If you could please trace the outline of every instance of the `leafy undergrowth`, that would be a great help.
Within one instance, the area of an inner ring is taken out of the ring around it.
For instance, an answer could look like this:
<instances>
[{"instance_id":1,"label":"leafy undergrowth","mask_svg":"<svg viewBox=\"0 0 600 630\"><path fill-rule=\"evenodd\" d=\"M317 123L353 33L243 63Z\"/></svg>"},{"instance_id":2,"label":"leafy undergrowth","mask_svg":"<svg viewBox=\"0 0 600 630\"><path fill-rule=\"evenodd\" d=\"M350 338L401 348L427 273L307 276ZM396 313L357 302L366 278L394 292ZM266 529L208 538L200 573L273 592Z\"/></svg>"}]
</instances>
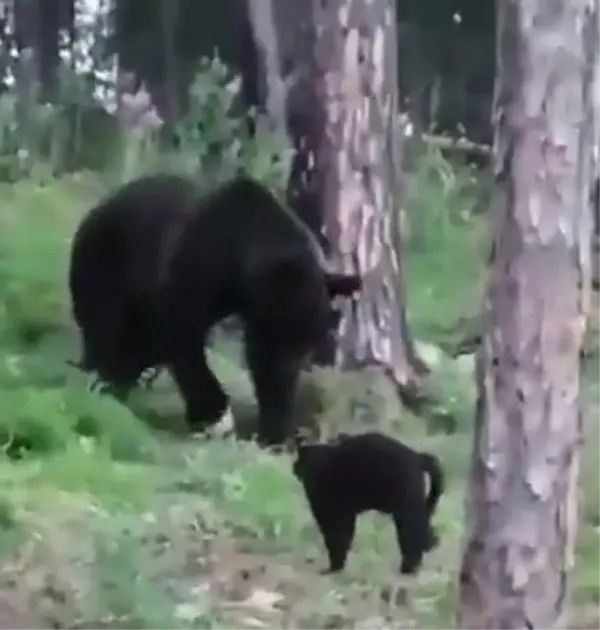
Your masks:
<instances>
[{"instance_id":1,"label":"leafy undergrowth","mask_svg":"<svg viewBox=\"0 0 600 630\"><path fill-rule=\"evenodd\" d=\"M463 501L471 448L472 366L467 357L460 365L442 357L435 364L442 399L462 419L453 435L428 435L421 423L399 408L391 388L373 386L365 376L341 375L325 370L305 378L297 411L298 421L319 422L323 433L362 430L368 420L351 421L357 402L379 410L378 429L405 437L410 443L438 454L447 470L448 487L435 518L443 543L427 557L421 574L412 580L398 578L399 561L392 523L378 515L362 516L346 572L336 577L318 575L326 560L300 488L291 473L291 457L264 453L249 442L187 440L181 421L181 403L168 376L161 376L152 390L136 390L128 407L88 392L85 379L64 362L77 356L78 344L69 316L64 284L68 241L78 215L98 192L92 181L79 178L38 188L19 184L0 191L3 207L11 209L0 216L0 439L6 454L0 461L0 627L210 628L391 627L439 628L453 626L463 523ZM586 499L574 576L574 616L570 627L597 627L599 550L597 374L590 375L587 447L582 479ZM409 250L407 267L421 279L408 281L411 320L430 346L446 333L435 298L448 305L453 298L468 305L473 261L462 258L468 272L455 263L446 279L426 255L434 231L428 228L427 237ZM210 361L232 395L240 434L251 428L255 412L248 377L240 367L238 346L222 342L215 347ZM445 242L475 255L478 247L470 239L477 230L467 223L463 246L454 231ZM447 313L459 315L462 305L455 302Z\"/></svg>"}]
</instances>

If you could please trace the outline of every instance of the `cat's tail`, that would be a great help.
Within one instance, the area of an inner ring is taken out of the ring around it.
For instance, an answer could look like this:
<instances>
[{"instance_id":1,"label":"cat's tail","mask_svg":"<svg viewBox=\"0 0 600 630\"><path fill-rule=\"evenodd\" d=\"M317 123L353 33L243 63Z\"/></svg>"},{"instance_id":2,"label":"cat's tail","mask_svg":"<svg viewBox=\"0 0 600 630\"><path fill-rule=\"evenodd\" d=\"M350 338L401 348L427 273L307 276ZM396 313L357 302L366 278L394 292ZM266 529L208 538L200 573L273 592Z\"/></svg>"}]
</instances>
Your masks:
<instances>
[{"instance_id":1,"label":"cat's tail","mask_svg":"<svg viewBox=\"0 0 600 630\"><path fill-rule=\"evenodd\" d=\"M439 459L434 455L427 453L420 453L422 468L428 475L430 479L430 487L428 495L426 499L426 506L429 517L432 517L437 507L438 502L445 490L445 476Z\"/></svg>"}]
</instances>

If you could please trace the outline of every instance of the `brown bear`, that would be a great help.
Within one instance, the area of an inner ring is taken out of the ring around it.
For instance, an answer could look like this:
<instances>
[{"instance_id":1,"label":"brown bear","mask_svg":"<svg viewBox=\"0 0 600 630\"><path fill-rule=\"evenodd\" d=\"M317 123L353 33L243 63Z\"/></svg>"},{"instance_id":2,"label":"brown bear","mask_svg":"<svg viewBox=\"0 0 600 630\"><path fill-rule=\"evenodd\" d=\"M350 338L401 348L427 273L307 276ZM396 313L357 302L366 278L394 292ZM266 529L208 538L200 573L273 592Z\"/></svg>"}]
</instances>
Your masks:
<instances>
[{"instance_id":1,"label":"brown bear","mask_svg":"<svg viewBox=\"0 0 600 630\"><path fill-rule=\"evenodd\" d=\"M69 277L74 316L83 339L82 368L95 371L117 396L126 396L146 367L167 365L185 401L187 422L194 431L204 430L220 420L231 422L228 398L207 363L205 351L210 328L233 313L243 322L245 353L259 407L258 441L268 445L282 444L292 433L290 422L295 391L301 369L338 319L332 303L337 296L350 297L362 288L358 275L328 272L321 249L304 224L261 183L242 175L204 194L192 180L178 175L163 174L142 177L125 185L93 208L81 221L72 243Z\"/></svg>"}]
</instances>

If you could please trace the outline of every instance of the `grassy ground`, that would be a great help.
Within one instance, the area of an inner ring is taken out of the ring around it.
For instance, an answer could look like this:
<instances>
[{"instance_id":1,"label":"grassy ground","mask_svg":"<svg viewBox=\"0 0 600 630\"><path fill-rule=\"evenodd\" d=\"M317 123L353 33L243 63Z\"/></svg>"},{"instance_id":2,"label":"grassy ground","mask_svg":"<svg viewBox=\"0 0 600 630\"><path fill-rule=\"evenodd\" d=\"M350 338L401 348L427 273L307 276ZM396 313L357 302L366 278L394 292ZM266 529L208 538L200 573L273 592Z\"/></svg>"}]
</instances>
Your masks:
<instances>
[{"instance_id":1,"label":"grassy ground","mask_svg":"<svg viewBox=\"0 0 600 630\"><path fill-rule=\"evenodd\" d=\"M83 377L65 365L65 359L78 357L78 341L71 324L65 287L65 269L69 238L80 214L101 191L91 176L81 176L39 187L29 183L0 189L0 436L6 452L14 456L26 437L34 452L19 461L0 458L0 627L212 628L387 627L452 627L461 541L463 496L471 449L472 377L465 365L442 359L434 377L443 400L461 419L456 435L427 435L420 423L400 409L389 391L372 389L355 376L324 373L306 381L299 416L318 411L321 423L330 430L346 424L353 398L366 397L381 410L381 428L440 455L450 480L436 519L444 544L427 557L423 571L405 592L397 575L398 560L391 522L372 514L362 517L347 572L334 578L317 575L326 560L299 487L291 475L289 457L268 455L248 443L193 442L181 435L181 404L169 380L162 376L153 391L136 391L128 408L88 392ZM461 186L446 187L426 172L415 180L413 196L414 232L405 257L410 323L419 338L432 344L447 340L457 319L476 306L483 247L480 227L455 210L467 206ZM574 579L575 625L598 624L598 439L597 406L590 407L583 486L586 502ZM218 343L211 360L235 400L234 410L241 419L253 415L250 386L234 344ZM598 371L585 382L588 402L598 400ZM319 391L314 381L326 383Z\"/></svg>"}]
</instances>

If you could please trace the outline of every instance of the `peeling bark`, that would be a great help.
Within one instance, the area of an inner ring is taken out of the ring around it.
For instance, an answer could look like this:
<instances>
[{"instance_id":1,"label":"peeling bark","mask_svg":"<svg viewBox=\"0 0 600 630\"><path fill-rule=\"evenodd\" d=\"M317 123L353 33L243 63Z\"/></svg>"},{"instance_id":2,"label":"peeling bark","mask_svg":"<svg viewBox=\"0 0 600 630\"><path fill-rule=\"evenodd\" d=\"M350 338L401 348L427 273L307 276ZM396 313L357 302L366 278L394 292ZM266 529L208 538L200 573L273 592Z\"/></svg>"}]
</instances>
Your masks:
<instances>
[{"instance_id":1,"label":"peeling bark","mask_svg":"<svg viewBox=\"0 0 600 630\"><path fill-rule=\"evenodd\" d=\"M566 604L568 571L573 567L577 514L577 486L582 438L579 353L583 342L589 299L589 258L590 216L587 204L591 171L591 66L598 53L597 0L504 0L498 3L498 68L495 109L496 139L496 217L495 252L485 307L489 318L477 359L477 398L474 454L469 493L468 538L461 568L459 626L465 628L554 628Z\"/></svg>"},{"instance_id":2,"label":"peeling bark","mask_svg":"<svg viewBox=\"0 0 600 630\"><path fill-rule=\"evenodd\" d=\"M258 0L247 0L259 57L259 83L267 86L263 103L275 121L281 121L281 99L285 102L286 132L296 152L288 189L288 202L316 236L335 268L361 272L365 289L355 302L342 304L344 310L337 347L321 348L317 361L353 369L377 364L392 379L403 401L416 409L424 402L422 377L429 370L416 356L407 330L399 256L399 211L397 178L401 167L398 132L397 53L395 5L387 0L337 0L290 3L286 0L269 0L269 10L257 9Z\"/></svg>"},{"instance_id":3,"label":"peeling bark","mask_svg":"<svg viewBox=\"0 0 600 630\"><path fill-rule=\"evenodd\" d=\"M399 254L399 216L397 178L402 165L397 152L400 145L398 136L397 51L395 4L386 0L333 0L315 5L316 39L315 46L318 98L324 110L324 126L316 152L315 167L321 178L320 207L324 209L324 229L332 260L345 271L360 271L365 288L356 300L346 305L340 329L336 363L349 368L377 365L392 379L404 401L413 404L417 401L426 367L416 358L407 329Z\"/></svg>"}]
</instances>

